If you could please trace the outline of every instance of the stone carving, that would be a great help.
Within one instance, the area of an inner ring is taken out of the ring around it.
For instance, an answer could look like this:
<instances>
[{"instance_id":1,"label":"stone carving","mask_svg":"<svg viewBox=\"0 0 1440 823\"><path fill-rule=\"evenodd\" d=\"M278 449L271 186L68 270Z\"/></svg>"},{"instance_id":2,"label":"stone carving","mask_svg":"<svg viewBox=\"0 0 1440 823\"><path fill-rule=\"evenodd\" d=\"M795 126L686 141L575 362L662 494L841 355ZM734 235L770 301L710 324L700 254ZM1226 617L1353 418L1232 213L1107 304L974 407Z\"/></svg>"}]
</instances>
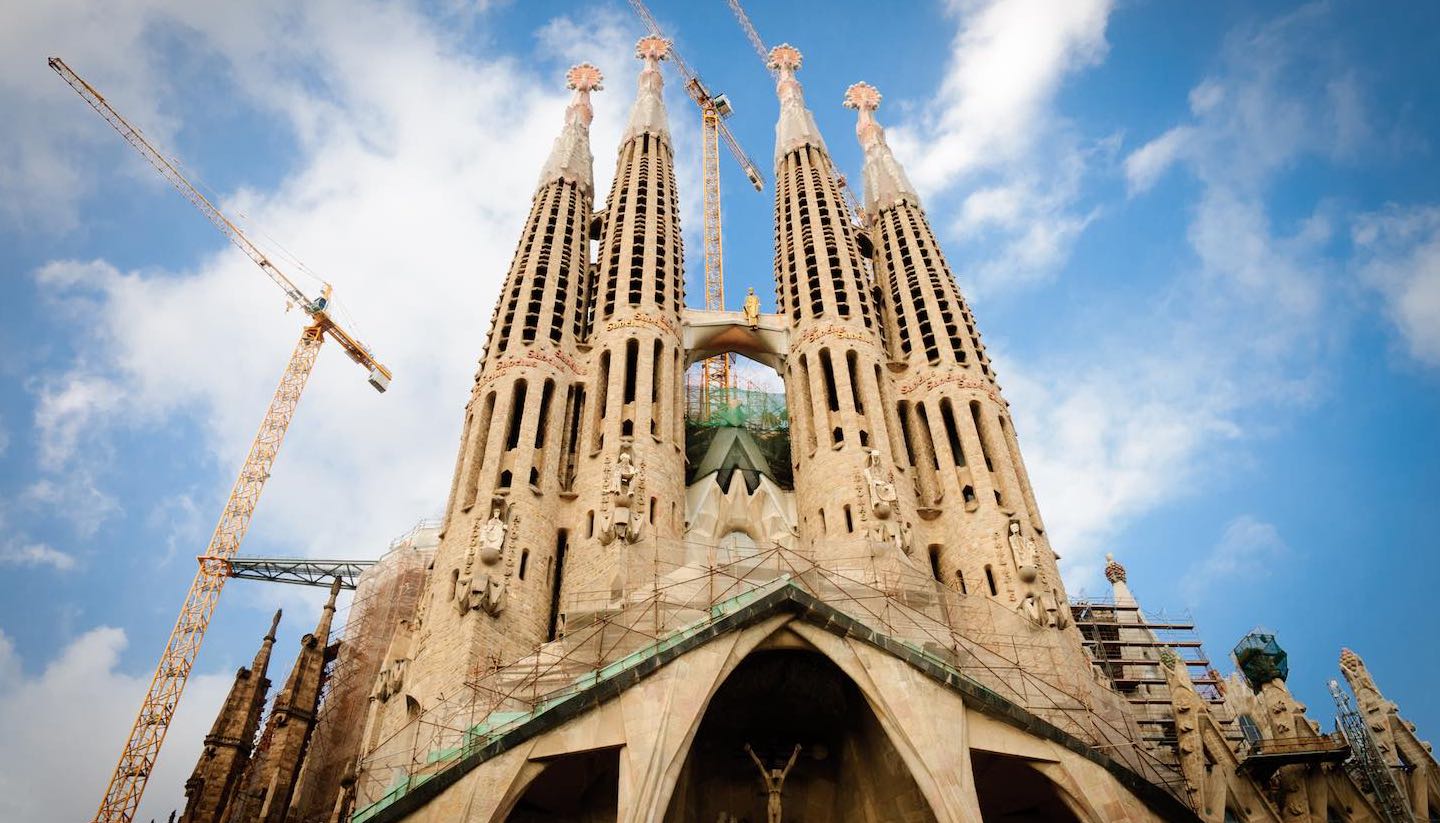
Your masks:
<instances>
[{"instance_id":1,"label":"stone carving","mask_svg":"<svg viewBox=\"0 0 1440 823\"><path fill-rule=\"evenodd\" d=\"M481 562L487 565L494 565L502 555L505 537L505 526L501 518L500 507L492 507L490 519L484 524L479 533L478 552Z\"/></svg>"},{"instance_id":2,"label":"stone carving","mask_svg":"<svg viewBox=\"0 0 1440 823\"><path fill-rule=\"evenodd\" d=\"M608 525L601 533L601 543L607 544L618 537L623 541L632 543L639 539L643 519L640 512L644 482L643 467L636 467L628 447L623 447L613 465L606 465L606 483L602 493L602 511L608 511Z\"/></svg>"},{"instance_id":3,"label":"stone carving","mask_svg":"<svg viewBox=\"0 0 1440 823\"><path fill-rule=\"evenodd\" d=\"M1051 593L1041 593L1041 602L1047 617L1046 623L1053 628L1063 629L1068 627L1070 623L1068 604L1060 601Z\"/></svg>"},{"instance_id":4,"label":"stone carving","mask_svg":"<svg viewBox=\"0 0 1440 823\"><path fill-rule=\"evenodd\" d=\"M1340 657L1340 668L1356 697L1356 706L1364 716L1382 756L1387 762L1396 763L1395 742L1388 716L1397 709L1393 704L1385 700L1360 657L1348 648L1343 648Z\"/></svg>"},{"instance_id":5,"label":"stone carving","mask_svg":"<svg viewBox=\"0 0 1440 823\"><path fill-rule=\"evenodd\" d=\"M508 531L503 519L503 504L497 500L492 504L491 517L483 523L477 519L472 529L470 542L463 565L456 578L453 598L458 612L463 616L473 609L478 609L497 617L504 609L506 597L506 573L502 573L499 567ZM480 560L480 569L476 568L475 560Z\"/></svg>"},{"instance_id":6,"label":"stone carving","mask_svg":"<svg viewBox=\"0 0 1440 823\"><path fill-rule=\"evenodd\" d=\"M750 745L746 744L744 749L760 771L767 796L767 823L782 823L782 801L781 797L784 781L794 766L802 749L801 744L796 744L784 769L769 769L764 762L755 754Z\"/></svg>"},{"instance_id":7,"label":"stone carving","mask_svg":"<svg viewBox=\"0 0 1440 823\"><path fill-rule=\"evenodd\" d=\"M913 553L913 529L908 522L890 520L875 523L871 530L872 537L876 543L888 544L892 548L908 557Z\"/></svg>"},{"instance_id":8,"label":"stone carving","mask_svg":"<svg viewBox=\"0 0 1440 823\"><path fill-rule=\"evenodd\" d=\"M868 489L871 508L879 519L886 519L894 511L898 498L891 474L884 469L880 452L876 449L868 449L866 455L864 474Z\"/></svg>"},{"instance_id":9,"label":"stone carving","mask_svg":"<svg viewBox=\"0 0 1440 823\"><path fill-rule=\"evenodd\" d=\"M1036 557L1036 548L1033 538L1026 538L1022 534L1019 522L1012 520L1009 525L1008 541L1010 550L1016 564L1019 578L1024 583L1034 583L1038 576L1038 567Z\"/></svg>"},{"instance_id":10,"label":"stone carving","mask_svg":"<svg viewBox=\"0 0 1440 823\"><path fill-rule=\"evenodd\" d=\"M745 322L752 329L758 328L760 315L760 301L758 297L755 293L753 287L749 287L743 306Z\"/></svg>"}]
</instances>

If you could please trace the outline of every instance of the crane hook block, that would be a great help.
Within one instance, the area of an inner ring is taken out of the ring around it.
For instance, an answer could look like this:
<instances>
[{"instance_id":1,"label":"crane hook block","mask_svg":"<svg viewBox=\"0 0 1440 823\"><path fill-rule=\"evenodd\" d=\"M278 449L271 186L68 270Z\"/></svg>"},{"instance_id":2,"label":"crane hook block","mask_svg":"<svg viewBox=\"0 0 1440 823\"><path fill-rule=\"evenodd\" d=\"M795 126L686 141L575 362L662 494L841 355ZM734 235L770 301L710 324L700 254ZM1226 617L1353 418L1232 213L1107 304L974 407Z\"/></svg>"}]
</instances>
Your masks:
<instances>
[{"instance_id":1,"label":"crane hook block","mask_svg":"<svg viewBox=\"0 0 1440 823\"><path fill-rule=\"evenodd\" d=\"M372 367L368 377L368 381L377 391L382 393L386 391L390 383L391 378L379 369Z\"/></svg>"}]
</instances>

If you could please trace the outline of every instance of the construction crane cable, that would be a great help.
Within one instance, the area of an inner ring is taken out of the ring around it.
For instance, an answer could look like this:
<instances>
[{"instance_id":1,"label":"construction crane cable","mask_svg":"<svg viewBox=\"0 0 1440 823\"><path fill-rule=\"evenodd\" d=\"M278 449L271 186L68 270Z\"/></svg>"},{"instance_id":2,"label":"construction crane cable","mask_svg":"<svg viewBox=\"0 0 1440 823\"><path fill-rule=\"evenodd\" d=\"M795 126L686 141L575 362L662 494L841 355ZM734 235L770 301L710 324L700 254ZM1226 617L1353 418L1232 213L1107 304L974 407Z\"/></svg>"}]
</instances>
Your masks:
<instances>
[{"instance_id":1,"label":"construction crane cable","mask_svg":"<svg viewBox=\"0 0 1440 823\"><path fill-rule=\"evenodd\" d=\"M367 348L334 320L329 310L331 287L324 283L319 299L311 299L181 172L182 165L165 157L94 89L58 58L52 57L47 63L151 165L237 247L252 259L284 292L288 302L298 304L310 315L274 394L197 570L93 821L97 823L132 823L214 611L226 577L225 566L240 547L325 337L333 337L352 360L369 369L369 381L378 391L385 391L392 374L372 356Z\"/></svg>"},{"instance_id":2,"label":"construction crane cable","mask_svg":"<svg viewBox=\"0 0 1440 823\"><path fill-rule=\"evenodd\" d=\"M727 0L728 4L750 42L764 64L773 76L778 74L777 70L769 67L769 51L750 20L739 0Z\"/></svg>"}]
</instances>

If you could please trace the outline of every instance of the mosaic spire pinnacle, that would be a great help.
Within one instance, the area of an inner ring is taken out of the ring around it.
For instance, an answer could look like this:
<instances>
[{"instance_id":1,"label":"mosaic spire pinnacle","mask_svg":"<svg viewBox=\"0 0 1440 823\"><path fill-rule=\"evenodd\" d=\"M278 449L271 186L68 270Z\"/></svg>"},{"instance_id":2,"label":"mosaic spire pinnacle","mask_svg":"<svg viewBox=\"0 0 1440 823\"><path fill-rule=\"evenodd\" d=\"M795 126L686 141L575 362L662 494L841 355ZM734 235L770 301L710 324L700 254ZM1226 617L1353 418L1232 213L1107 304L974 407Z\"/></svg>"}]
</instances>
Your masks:
<instances>
[{"instance_id":1,"label":"mosaic spire pinnacle","mask_svg":"<svg viewBox=\"0 0 1440 823\"><path fill-rule=\"evenodd\" d=\"M843 105L858 112L856 135L864 153L863 179L866 212L873 214L880 209L905 201L919 205L918 195L886 142L883 128L873 116L882 99L881 93L873 86L862 81L854 84L847 89Z\"/></svg>"},{"instance_id":2,"label":"mosaic spire pinnacle","mask_svg":"<svg viewBox=\"0 0 1440 823\"><path fill-rule=\"evenodd\" d=\"M566 73L567 87L575 91L575 96L567 108L563 130L556 139L548 160L543 168L537 186L537 190L556 179L570 180L588 192L593 192L593 159L589 144L589 126L594 117L589 95L593 91L603 90L603 76L598 68L589 63L580 63Z\"/></svg>"},{"instance_id":3,"label":"mosaic spire pinnacle","mask_svg":"<svg viewBox=\"0 0 1440 823\"><path fill-rule=\"evenodd\" d=\"M780 103L780 112L776 127L775 161L777 168L786 154L805 145L813 145L828 153L812 114L806 106L801 85L795 75L802 64L802 56L799 50L786 43L772 48L767 66L777 72L777 93Z\"/></svg>"},{"instance_id":4,"label":"mosaic spire pinnacle","mask_svg":"<svg viewBox=\"0 0 1440 823\"><path fill-rule=\"evenodd\" d=\"M622 144L643 133L650 133L668 142L669 138L667 115L663 100L663 77L658 63L668 57L671 42L663 38L651 35L640 39L636 46L635 55L645 63L639 76L637 97L632 108L627 126L621 138Z\"/></svg>"}]
</instances>

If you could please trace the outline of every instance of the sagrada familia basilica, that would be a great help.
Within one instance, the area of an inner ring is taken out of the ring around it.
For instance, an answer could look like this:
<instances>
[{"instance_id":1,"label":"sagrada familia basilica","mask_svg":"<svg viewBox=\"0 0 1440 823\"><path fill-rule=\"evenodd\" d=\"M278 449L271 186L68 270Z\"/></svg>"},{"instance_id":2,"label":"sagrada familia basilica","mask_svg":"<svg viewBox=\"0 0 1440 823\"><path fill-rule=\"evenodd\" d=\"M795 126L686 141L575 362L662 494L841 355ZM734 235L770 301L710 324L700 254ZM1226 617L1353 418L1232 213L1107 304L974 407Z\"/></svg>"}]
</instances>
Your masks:
<instances>
[{"instance_id":1,"label":"sagrada familia basilica","mask_svg":"<svg viewBox=\"0 0 1440 823\"><path fill-rule=\"evenodd\" d=\"M567 74L574 96L535 190L473 382L444 517L404 538L361 580L346 628L330 641L336 590L262 724L274 627L251 666L241 670L187 785L183 823L539 821L1137 821L1428 821L1440 819L1440 766L1351 650L1341 653L1340 728L1327 734L1286 688L1286 655L1274 636L1257 630L1235 647L1236 674L1220 677L1185 620L1142 609L1118 561L1106 566L1112 596L1076 599L1067 595L1011 414L974 318L915 190L885 141L876 88L857 82L845 95L863 152L863 222L854 220L798 78L802 53L786 44L770 51L780 105L774 145L774 314L687 308L674 152L661 92L666 40L640 40L638 84L607 199L597 203L588 130L602 74L586 63ZM740 355L775 369L784 384L783 407L762 419L687 414L686 370L705 357Z\"/></svg>"}]
</instances>

